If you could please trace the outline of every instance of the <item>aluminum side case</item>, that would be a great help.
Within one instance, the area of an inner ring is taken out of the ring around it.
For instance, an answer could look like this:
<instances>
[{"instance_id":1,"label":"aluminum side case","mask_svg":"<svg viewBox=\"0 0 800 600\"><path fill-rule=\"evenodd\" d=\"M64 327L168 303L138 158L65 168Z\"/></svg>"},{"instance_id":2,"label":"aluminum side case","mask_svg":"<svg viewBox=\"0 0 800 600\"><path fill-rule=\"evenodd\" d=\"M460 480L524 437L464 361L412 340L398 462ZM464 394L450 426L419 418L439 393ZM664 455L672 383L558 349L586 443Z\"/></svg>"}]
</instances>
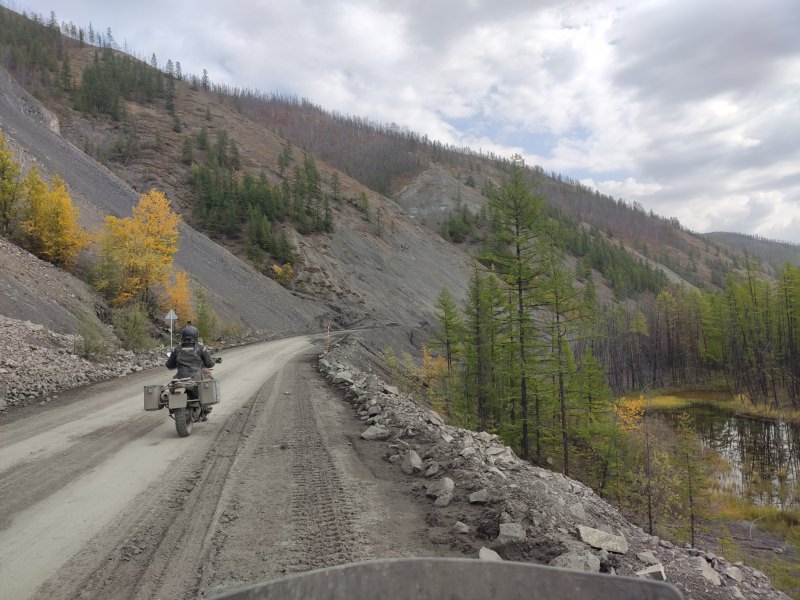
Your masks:
<instances>
[{"instance_id":1,"label":"aluminum side case","mask_svg":"<svg viewBox=\"0 0 800 600\"><path fill-rule=\"evenodd\" d=\"M144 387L144 411L153 411L158 410L163 407L160 403L160 395L162 387L161 385L148 385Z\"/></svg>"},{"instance_id":2,"label":"aluminum side case","mask_svg":"<svg viewBox=\"0 0 800 600\"><path fill-rule=\"evenodd\" d=\"M221 399L221 388L218 380L214 379L207 379L199 382L198 389L198 397L202 406L218 404Z\"/></svg>"}]
</instances>

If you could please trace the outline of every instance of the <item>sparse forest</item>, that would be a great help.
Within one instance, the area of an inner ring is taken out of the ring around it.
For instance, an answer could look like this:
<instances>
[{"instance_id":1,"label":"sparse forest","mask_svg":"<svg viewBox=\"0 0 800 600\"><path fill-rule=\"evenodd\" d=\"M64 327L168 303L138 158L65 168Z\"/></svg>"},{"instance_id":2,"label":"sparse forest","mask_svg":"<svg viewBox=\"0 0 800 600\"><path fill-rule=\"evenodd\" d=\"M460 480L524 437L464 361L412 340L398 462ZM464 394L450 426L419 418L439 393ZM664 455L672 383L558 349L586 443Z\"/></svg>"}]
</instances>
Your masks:
<instances>
[{"instance_id":1,"label":"sparse forest","mask_svg":"<svg viewBox=\"0 0 800 600\"><path fill-rule=\"evenodd\" d=\"M438 328L418 360L386 350L385 360L400 381L456 425L495 433L527 460L581 479L622 508L651 533L673 532L694 544L710 492L707 466L690 418L681 416L676 429L659 426L645 414L645 398L652 390L704 386L728 391L744 409L767 416L800 409L800 266L767 264L714 238L704 238L637 205L603 195L567 177L490 154L445 145L401 127L328 112L307 100L217 85L202 76L181 73L180 63L139 60L118 51L112 35L34 16L32 21L0 7L0 62L39 97L58 97L86 118L113 122L119 135L109 148L94 148L88 140L84 150L111 166L137 160L141 142L126 103L142 104L169 115L191 201L185 216L199 229L243 255L262 272L291 287L298 262L286 229L308 236L336 236L335 213L350 205L382 233L381 213L372 211L366 191L350 197L341 193L340 172L387 198L433 163L445 165L480 190L486 205L474 215L464 206L446 216L438 230L443 238L476 251L465 298L459 302L444 288L437 302ZM207 337L220 325L201 292L192 293L188 274L173 269L179 219L164 195L155 189L143 194L129 218L108 217L102 230L91 234L78 227L78 213L59 177L45 183L35 168L24 174L0 136L0 233L48 262L85 275L113 308L113 323L130 347L146 343L146 321L167 307L177 307L182 318L193 318ZM182 122L175 90L179 84L205 91L285 138L276 163L257 170L243 168L242 147L224 127L190 129ZM72 70L68 48L89 46L94 60L78 74ZM88 265L78 261L83 248L91 248L97 258ZM338 170L324 177L318 162Z\"/></svg>"}]
</instances>

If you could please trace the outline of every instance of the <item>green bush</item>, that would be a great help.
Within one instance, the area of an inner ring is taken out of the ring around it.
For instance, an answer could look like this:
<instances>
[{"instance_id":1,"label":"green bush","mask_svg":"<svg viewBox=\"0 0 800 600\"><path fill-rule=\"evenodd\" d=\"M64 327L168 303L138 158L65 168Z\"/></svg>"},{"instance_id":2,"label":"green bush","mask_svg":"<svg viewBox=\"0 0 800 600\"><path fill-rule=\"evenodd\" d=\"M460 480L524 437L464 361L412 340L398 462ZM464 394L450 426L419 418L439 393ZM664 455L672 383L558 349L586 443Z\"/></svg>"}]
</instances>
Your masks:
<instances>
[{"instance_id":1,"label":"green bush","mask_svg":"<svg viewBox=\"0 0 800 600\"><path fill-rule=\"evenodd\" d=\"M109 342L106 338L105 333L99 323L88 312L82 312L79 318L80 323L79 334L80 338L75 341L73 351L78 355L85 359L95 361L100 361L108 355L109 351Z\"/></svg>"},{"instance_id":2,"label":"green bush","mask_svg":"<svg viewBox=\"0 0 800 600\"><path fill-rule=\"evenodd\" d=\"M116 334L120 341L122 347L128 350L140 350L153 348L155 345L155 341L148 333L149 320L146 307L140 303L126 306L115 310L112 316L112 322L114 326Z\"/></svg>"}]
</instances>

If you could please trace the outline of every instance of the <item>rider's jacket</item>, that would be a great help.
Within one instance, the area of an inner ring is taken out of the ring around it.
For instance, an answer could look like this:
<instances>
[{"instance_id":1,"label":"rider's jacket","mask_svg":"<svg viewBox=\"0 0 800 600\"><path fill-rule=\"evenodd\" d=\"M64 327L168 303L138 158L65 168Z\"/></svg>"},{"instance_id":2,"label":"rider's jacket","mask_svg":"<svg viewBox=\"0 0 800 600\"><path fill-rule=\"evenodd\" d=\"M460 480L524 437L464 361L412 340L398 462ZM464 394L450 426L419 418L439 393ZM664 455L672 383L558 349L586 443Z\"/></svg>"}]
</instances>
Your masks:
<instances>
[{"instance_id":1,"label":"rider's jacket","mask_svg":"<svg viewBox=\"0 0 800 600\"><path fill-rule=\"evenodd\" d=\"M201 344L190 344L188 345L182 345L173 349L166 363L166 367L170 369L177 368L176 378L187 378L199 379L203 366L210 368L215 364L208 350Z\"/></svg>"}]
</instances>

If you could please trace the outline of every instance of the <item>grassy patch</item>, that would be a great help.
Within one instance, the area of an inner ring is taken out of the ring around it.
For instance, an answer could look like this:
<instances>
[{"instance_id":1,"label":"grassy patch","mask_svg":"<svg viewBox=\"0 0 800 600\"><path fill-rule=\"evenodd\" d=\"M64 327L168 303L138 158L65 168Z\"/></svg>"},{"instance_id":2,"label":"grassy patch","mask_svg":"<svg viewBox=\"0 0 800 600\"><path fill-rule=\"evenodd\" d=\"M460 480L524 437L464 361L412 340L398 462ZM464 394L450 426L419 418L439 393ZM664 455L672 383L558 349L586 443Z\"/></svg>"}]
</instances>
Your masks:
<instances>
[{"instance_id":1,"label":"grassy patch","mask_svg":"<svg viewBox=\"0 0 800 600\"><path fill-rule=\"evenodd\" d=\"M716 497L714 514L716 519L723 521L730 520L749 521L755 523L762 529L779 536L795 544L800 545L800 508L786 509L782 510L771 506L757 506L727 495Z\"/></svg>"},{"instance_id":2,"label":"grassy patch","mask_svg":"<svg viewBox=\"0 0 800 600\"><path fill-rule=\"evenodd\" d=\"M734 395L724 390L702 389L690 389L688 390L673 390L661 392L654 392L653 401L657 401L661 398L675 398L687 401L687 405L696 404L707 404L728 409L740 415L756 418L771 420L780 420L787 422L800 423L800 409L789 408L787 399L780 399L786 406L779 408L770 405L754 404L744 394ZM664 406L653 404L653 408L663 408L668 409L673 407L668 404ZM679 404L673 408L682 408Z\"/></svg>"},{"instance_id":3,"label":"grassy patch","mask_svg":"<svg viewBox=\"0 0 800 600\"><path fill-rule=\"evenodd\" d=\"M800 565L786 560L780 556L777 556L767 559L754 558L751 565L761 571L768 576L774 587L782 591L795 600L800 600Z\"/></svg>"},{"instance_id":4,"label":"grassy patch","mask_svg":"<svg viewBox=\"0 0 800 600\"><path fill-rule=\"evenodd\" d=\"M733 406L738 413L751 417L770 420L780 420L785 422L800 423L800 410L789 408L776 408L772 406L760 405L753 404L749 399L743 397L736 402Z\"/></svg>"},{"instance_id":5,"label":"grassy patch","mask_svg":"<svg viewBox=\"0 0 800 600\"><path fill-rule=\"evenodd\" d=\"M727 495L721 495L714 498L714 520L721 524L723 532L727 531L724 522L735 521L751 522L751 526L771 533L783 540L788 546L783 554L776 554L767 558L760 556L749 556L745 545L734 541L732 537L723 533L718 539L725 556L731 561L740 560L766 574L774 586L787 594L796 600L800 600L800 564L791 558L800 556L800 508L781 510L774 507L752 505L741 500Z\"/></svg>"},{"instance_id":6,"label":"grassy patch","mask_svg":"<svg viewBox=\"0 0 800 600\"><path fill-rule=\"evenodd\" d=\"M673 395L654 395L649 397L641 396L637 398L629 397L624 397L621 399L627 406L640 408L644 410L658 409L659 410L675 410L691 406L694 402L688 398L683 398Z\"/></svg>"}]
</instances>

